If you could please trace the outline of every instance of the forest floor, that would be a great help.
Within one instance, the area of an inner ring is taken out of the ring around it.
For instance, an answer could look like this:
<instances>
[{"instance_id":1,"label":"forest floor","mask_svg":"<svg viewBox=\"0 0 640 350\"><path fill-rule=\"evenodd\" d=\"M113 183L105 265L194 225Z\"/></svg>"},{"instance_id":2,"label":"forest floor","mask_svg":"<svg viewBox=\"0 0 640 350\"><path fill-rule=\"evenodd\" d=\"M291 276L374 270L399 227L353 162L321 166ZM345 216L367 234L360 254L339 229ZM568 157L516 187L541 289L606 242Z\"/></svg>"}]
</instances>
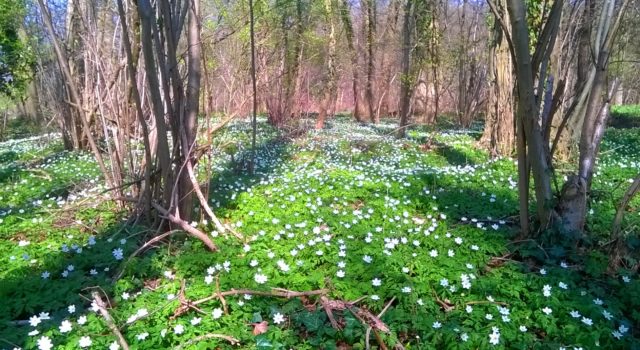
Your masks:
<instances>
[{"instance_id":1,"label":"forest floor","mask_svg":"<svg viewBox=\"0 0 640 350\"><path fill-rule=\"evenodd\" d=\"M200 162L200 175L212 170L210 194L212 207L239 235L217 232L204 220L192 224L211 235L221 251L208 253L200 242L175 234L131 258L132 253L155 234L142 226L124 226L125 216L107 199L96 164L90 155L64 152L58 134L0 142L0 348L51 349L118 349L125 341L133 349L482 349L486 348L551 349L567 348L640 349L640 279L627 270L616 276L607 275L606 247L616 204L640 168L640 128L609 129L603 142L588 221L592 240L578 252L558 245L517 240L517 178L515 161L505 158L491 159L477 146L480 130L413 129L403 141L393 138L394 123L361 126L344 117L330 120L322 132L310 131L291 140L260 120L258 159L255 175L247 175L242 166L249 153L250 124L235 120L213 140L223 149ZM94 296L99 294L124 341L119 343L96 305ZM634 200L625 222L625 229L633 231L640 225L639 200Z\"/></svg>"}]
</instances>

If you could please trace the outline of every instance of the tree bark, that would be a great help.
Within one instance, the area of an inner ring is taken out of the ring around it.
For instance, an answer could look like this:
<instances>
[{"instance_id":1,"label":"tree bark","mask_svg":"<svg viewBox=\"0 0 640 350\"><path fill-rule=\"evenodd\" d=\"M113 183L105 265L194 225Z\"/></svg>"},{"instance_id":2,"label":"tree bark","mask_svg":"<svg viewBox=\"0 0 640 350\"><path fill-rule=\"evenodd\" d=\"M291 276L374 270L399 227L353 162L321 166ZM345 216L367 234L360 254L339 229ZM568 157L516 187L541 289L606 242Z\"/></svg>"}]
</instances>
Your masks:
<instances>
[{"instance_id":1,"label":"tree bark","mask_svg":"<svg viewBox=\"0 0 640 350\"><path fill-rule=\"evenodd\" d=\"M251 145L252 149L251 172L254 173L256 164L256 145L257 123L257 87L256 78L255 35L255 24L253 0L249 0L250 20L250 34L251 56L251 71L252 93L252 134Z\"/></svg>"},{"instance_id":2,"label":"tree bark","mask_svg":"<svg viewBox=\"0 0 640 350\"><path fill-rule=\"evenodd\" d=\"M543 139L543 134L539 120L539 112L536 106L536 96L534 90L533 71L532 62L529 47L529 36L525 13L525 6L523 0L508 0L507 4L513 33L512 38L516 70L518 95L516 116L522 124L527 147L526 158L533 174L536 200L537 217L542 229L546 229L552 218L553 213L552 206L553 194L551 184L551 176L552 172ZM529 195L521 192L525 189L520 188L520 197ZM521 181L525 177L520 173Z\"/></svg>"},{"instance_id":3,"label":"tree bark","mask_svg":"<svg viewBox=\"0 0 640 350\"><path fill-rule=\"evenodd\" d=\"M144 60L149 92L151 99L151 106L155 120L157 149L157 157L161 175L162 186L157 186L161 189L162 205L168 206L171 202L171 197L173 182L173 177L171 163L171 154L169 146L167 130L165 119L163 100L160 91L160 85L154 52L153 41L153 31L152 27L154 22L153 10L149 0L139 0L138 2L141 27L141 34L142 52Z\"/></svg>"},{"instance_id":4,"label":"tree bark","mask_svg":"<svg viewBox=\"0 0 640 350\"><path fill-rule=\"evenodd\" d=\"M584 232L589 196L597 156L606 125L610 110L610 100L618 86L616 81L610 91L607 91L607 72L610 53L629 0L623 0L615 15L616 0L607 0L603 5L602 11L599 21L599 27L592 45L595 49L595 65L591 73L593 78L588 90L584 91L580 94L588 96L585 107L584 112L577 115L578 120L582 120L579 145L579 158L577 174L570 177L568 182L564 185L559 206L563 231L573 235Z\"/></svg>"},{"instance_id":5,"label":"tree bark","mask_svg":"<svg viewBox=\"0 0 640 350\"><path fill-rule=\"evenodd\" d=\"M126 14L122 0L117 0L117 6L122 28L122 34L125 51L128 61L127 65L129 77L129 87L130 95L134 101L137 118L140 124L142 132L145 156L145 164L144 181L141 195L145 204L145 210L149 211L151 208L152 195L151 197L151 174L153 170L153 164L152 153L156 153L152 149L150 141L148 128L144 116L143 107L138 88L137 83L135 66L136 66L135 58L130 40Z\"/></svg>"},{"instance_id":6,"label":"tree bark","mask_svg":"<svg viewBox=\"0 0 640 350\"><path fill-rule=\"evenodd\" d=\"M329 34L327 50L326 67L323 99L320 106L319 115L315 127L317 129L323 129L326 117L329 111L333 110L337 96L337 74L335 65L336 63L336 41L335 34L334 11L332 1L334 0L324 0L324 6L327 17L327 20L329 28Z\"/></svg>"},{"instance_id":7,"label":"tree bark","mask_svg":"<svg viewBox=\"0 0 640 350\"><path fill-rule=\"evenodd\" d=\"M400 123L397 132L397 137L400 138L405 136L407 126L411 111L411 100L413 81L413 77L410 72L412 43L411 36L413 30L412 25L413 0L407 0L405 4L404 13L404 17L402 33L402 53L401 70L402 72L400 94Z\"/></svg>"},{"instance_id":8,"label":"tree bark","mask_svg":"<svg viewBox=\"0 0 640 350\"><path fill-rule=\"evenodd\" d=\"M42 0L37 0L44 19L46 29L50 37L58 63L63 75L71 101L72 106L76 111L82 124L82 128L95 158L105 179L105 181L109 187L114 186L101 154L93 137L86 113L83 107L78 88L72 76L69 66L69 62L65 51L61 49L58 39L54 30L50 13L47 6Z\"/></svg>"},{"instance_id":9,"label":"tree bark","mask_svg":"<svg viewBox=\"0 0 640 350\"><path fill-rule=\"evenodd\" d=\"M375 68L374 65L374 39L376 28L376 4L375 0L363 0L363 8L366 9L366 39L367 61L367 78L365 92L369 118L372 123L376 123L379 121L376 115L374 105L375 103L373 91L373 85Z\"/></svg>"},{"instance_id":10,"label":"tree bark","mask_svg":"<svg viewBox=\"0 0 640 350\"><path fill-rule=\"evenodd\" d=\"M180 124L182 133L182 143L181 147L183 160L187 167L193 167L193 151L197 148L196 144L197 128L197 121L199 109L201 74L201 47L199 17L199 0L191 0L189 5L188 16L187 39L188 50L187 53L187 80L184 118ZM189 171L183 171L180 175L180 182L179 201L178 205L181 218L186 221L190 221L192 216L193 206L193 201L194 185L189 175ZM203 206L208 204L204 198Z\"/></svg>"},{"instance_id":11,"label":"tree bark","mask_svg":"<svg viewBox=\"0 0 640 350\"><path fill-rule=\"evenodd\" d=\"M623 196L618 206L615 217L613 222L611 235L615 243L613 247L610 251L609 271L612 273L616 271L620 266L624 257L628 250L625 238L621 233L623 218L629 204L633 198L640 190L640 174L638 174L633 181Z\"/></svg>"},{"instance_id":12,"label":"tree bark","mask_svg":"<svg viewBox=\"0 0 640 350\"><path fill-rule=\"evenodd\" d=\"M357 122L362 122L363 120L360 113L359 104L360 104L359 97L359 91L358 87L359 77L358 52L355 50L354 39L354 33L350 10L350 6L348 0L342 0L341 13L342 21L345 28L347 43L349 49L352 69L352 90L354 105L353 115Z\"/></svg>"},{"instance_id":13,"label":"tree bark","mask_svg":"<svg viewBox=\"0 0 640 350\"><path fill-rule=\"evenodd\" d=\"M493 36L490 48L489 59L489 95L485 120L485 128L480 142L487 148L492 156L509 156L514 152L515 140L514 98L513 94L514 88L513 74L514 68L506 37L509 33L504 33L501 27L496 22L492 31ZM498 6L501 11L508 30L510 30L510 22L505 0L501 0Z\"/></svg>"}]
</instances>

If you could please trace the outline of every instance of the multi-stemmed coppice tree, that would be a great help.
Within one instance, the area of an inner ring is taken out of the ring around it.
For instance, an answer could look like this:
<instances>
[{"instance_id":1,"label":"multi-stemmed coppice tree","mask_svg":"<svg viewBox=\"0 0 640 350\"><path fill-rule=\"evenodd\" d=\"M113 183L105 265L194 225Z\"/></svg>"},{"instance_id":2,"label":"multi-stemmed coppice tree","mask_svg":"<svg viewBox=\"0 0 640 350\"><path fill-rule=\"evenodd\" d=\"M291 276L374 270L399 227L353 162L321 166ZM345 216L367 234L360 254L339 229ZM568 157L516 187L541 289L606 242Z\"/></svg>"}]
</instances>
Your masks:
<instances>
[{"instance_id":1,"label":"multi-stemmed coppice tree","mask_svg":"<svg viewBox=\"0 0 640 350\"><path fill-rule=\"evenodd\" d=\"M549 89L549 61L554 49L563 12L564 2L555 0L545 17L544 25L532 45L525 1L507 0L508 18L498 11L496 5L490 1L495 16L507 38L515 67L517 111L515 115L517 126L520 210L522 233L527 236L533 233L529 228L529 176L532 175L536 206L536 218L539 225L539 231L554 227L574 241L582 235L584 228L589 196L598 150L609 113L611 94L606 78L610 55L629 1L603 0L594 5L599 14L587 22L593 34L590 39L593 52L587 79L578 91L577 106L572 107L569 112L577 110L582 112L571 114L569 118L577 118L581 129L579 140L578 160L575 173L569 177L560 191L554 192L552 185L554 181L554 173L551 148L545 132L554 117L550 113L553 99L544 97L545 88Z\"/></svg>"}]
</instances>

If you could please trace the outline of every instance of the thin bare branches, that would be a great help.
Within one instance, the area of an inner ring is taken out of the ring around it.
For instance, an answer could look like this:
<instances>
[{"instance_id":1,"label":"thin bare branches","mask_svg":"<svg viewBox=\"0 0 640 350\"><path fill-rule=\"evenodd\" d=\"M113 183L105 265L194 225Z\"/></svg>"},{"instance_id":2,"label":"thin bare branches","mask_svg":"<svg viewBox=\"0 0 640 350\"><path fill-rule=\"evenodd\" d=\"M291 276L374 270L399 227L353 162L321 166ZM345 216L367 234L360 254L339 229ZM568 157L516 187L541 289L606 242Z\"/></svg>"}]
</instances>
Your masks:
<instances>
[{"instance_id":1,"label":"thin bare branches","mask_svg":"<svg viewBox=\"0 0 640 350\"><path fill-rule=\"evenodd\" d=\"M240 345L240 340L227 335L220 334L214 333L209 333L204 335L193 338L186 342L176 347L175 346L175 350L180 350L188 347L201 341L211 339L223 339L227 341L232 345Z\"/></svg>"},{"instance_id":2,"label":"thin bare branches","mask_svg":"<svg viewBox=\"0 0 640 350\"><path fill-rule=\"evenodd\" d=\"M108 327L111 331L116 337L118 342L123 350L128 350L129 346L119 329L116 325L114 320L109 313L105 304L100 295L99 291L93 291L91 294L100 314L102 315L106 322Z\"/></svg>"},{"instance_id":3,"label":"thin bare branches","mask_svg":"<svg viewBox=\"0 0 640 350\"><path fill-rule=\"evenodd\" d=\"M226 296L239 295L253 295L262 296L279 297L289 299L297 297L305 296L320 295L325 295L330 291L327 289L322 289L303 292L292 291L284 289L278 288L274 288L270 291L259 291L244 289L234 289L227 291L221 292L217 292L210 296L193 302L194 305L196 305Z\"/></svg>"},{"instance_id":4,"label":"thin bare branches","mask_svg":"<svg viewBox=\"0 0 640 350\"><path fill-rule=\"evenodd\" d=\"M163 216L173 223L179 226L179 227L190 235L198 239L204 243L207 248L211 251L218 251L217 247L208 235L190 225L186 222L170 213L165 209L156 203L152 203L152 206Z\"/></svg>"}]
</instances>

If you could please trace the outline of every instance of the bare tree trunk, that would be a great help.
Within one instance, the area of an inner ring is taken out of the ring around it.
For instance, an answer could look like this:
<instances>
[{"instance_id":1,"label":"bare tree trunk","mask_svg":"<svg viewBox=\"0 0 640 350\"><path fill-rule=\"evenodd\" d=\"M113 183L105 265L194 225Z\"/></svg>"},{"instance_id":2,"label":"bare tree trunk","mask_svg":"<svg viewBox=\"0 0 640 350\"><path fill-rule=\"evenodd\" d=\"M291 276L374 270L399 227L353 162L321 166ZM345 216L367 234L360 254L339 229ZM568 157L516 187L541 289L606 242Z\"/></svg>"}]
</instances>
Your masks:
<instances>
[{"instance_id":1,"label":"bare tree trunk","mask_svg":"<svg viewBox=\"0 0 640 350\"><path fill-rule=\"evenodd\" d=\"M197 125L197 121L199 109L199 98L201 78L201 48L199 18L199 0L191 0L188 12L187 39L188 50L187 53L187 80L184 118L179 124L182 135L181 140L182 160L188 167L192 167L193 159L193 153L196 148ZM186 221L190 221L192 216L193 208L193 196L195 188L199 183L193 183L189 175L189 171L184 171L180 174L179 187L179 200L178 205L181 218ZM203 206L208 204L204 198Z\"/></svg>"},{"instance_id":2,"label":"bare tree trunk","mask_svg":"<svg viewBox=\"0 0 640 350\"><path fill-rule=\"evenodd\" d=\"M514 83L512 78L514 69L506 36L511 33L504 33L501 27L496 23L492 31L493 35L489 56L489 96L485 121L485 128L480 142L488 148L492 156L503 155L507 156L513 154L515 143L515 125L513 104L514 100L513 94L514 88ZM502 0L498 4L499 9L502 13L508 31L510 30L509 19L506 9L506 1Z\"/></svg>"},{"instance_id":3,"label":"bare tree trunk","mask_svg":"<svg viewBox=\"0 0 640 350\"><path fill-rule=\"evenodd\" d=\"M197 124L200 98L201 68L201 45L198 0L171 3L167 0L158 1L155 9L160 18L156 21L153 15L154 10L149 0L139 0L139 13L141 21L141 33L145 62L157 132L160 180L156 185L155 197L151 204L163 217L203 242L211 250L218 249L206 234L192 227L187 223L192 219L194 201L193 194L197 195L202 207L219 229L223 228L211 211L198 183L194 172ZM177 46L186 19L187 27L186 87L184 86L177 64L178 53ZM169 113L168 117L171 125L175 165L172 162L172 153L170 153L164 112L165 108ZM159 22L163 23L163 28L157 28ZM164 92L164 102L160 92Z\"/></svg>"},{"instance_id":4,"label":"bare tree trunk","mask_svg":"<svg viewBox=\"0 0 640 350\"><path fill-rule=\"evenodd\" d=\"M142 187L141 195L145 204L144 210L148 211L152 208L151 203L152 199L151 192L151 175L153 166L152 149L150 141L148 128L144 117L143 108L137 84L136 74L134 58L131 42L129 38L129 34L126 15L122 0L118 0L117 5L122 27L122 33L125 51L128 61L127 65L130 82L129 84L130 92L135 104L136 112L141 127L145 156L145 162L144 183Z\"/></svg>"},{"instance_id":5,"label":"bare tree trunk","mask_svg":"<svg viewBox=\"0 0 640 350\"><path fill-rule=\"evenodd\" d=\"M358 86L359 76L358 53L355 49L354 40L354 33L352 21L351 19L350 8L348 0L342 0L341 13L342 21L345 28L347 43L350 52L352 71L352 90L354 102L354 108L353 115L357 122L363 122L359 108L359 93Z\"/></svg>"},{"instance_id":6,"label":"bare tree trunk","mask_svg":"<svg viewBox=\"0 0 640 350\"><path fill-rule=\"evenodd\" d=\"M536 199L537 216L542 228L546 228L552 219L553 211L551 207L553 196L551 184L551 176L552 172L543 142L543 135L539 121L539 117L534 90L533 74L534 70L529 49L529 36L525 14L525 6L522 0L508 0L507 5L511 22L513 49L515 57L518 95L517 112L516 116L522 124L527 147L526 158L533 174ZM521 192L525 189L521 188L519 195L523 197L529 194ZM521 182L525 178L521 172L520 176Z\"/></svg>"},{"instance_id":7,"label":"bare tree trunk","mask_svg":"<svg viewBox=\"0 0 640 350\"><path fill-rule=\"evenodd\" d=\"M329 36L328 41L326 67L323 100L320 107L319 114L315 128L320 129L324 128L324 122L329 110L332 110L335 105L337 94L337 74L335 65L336 61L336 41L335 34L334 11L332 3L332 0L324 0L324 6L327 17L329 29Z\"/></svg>"},{"instance_id":8,"label":"bare tree trunk","mask_svg":"<svg viewBox=\"0 0 640 350\"><path fill-rule=\"evenodd\" d=\"M25 108L28 118L35 121L39 125L42 121L43 117L41 108L40 107L40 101L38 89L37 85L35 81L31 81L27 87L27 95L25 103Z\"/></svg>"},{"instance_id":9,"label":"bare tree trunk","mask_svg":"<svg viewBox=\"0 0 640 350\"><path fill-rule=\"evenodd\" d=\"M584 121L583 117L578 117L584 115L586 106L587 92L591 90L594 78L593 73L594 64L591 49L591 32L593 24L595 7L595 1L587 0L585 2L581 22L576 34L577 40L577 49L575 69L575 78L574 89L577 93L574 102L575 106L567 111L568 115L566 115L557 132L553 155L557 155L560 160L568 160L575 154L577 150L575 146L580 138L581 126Z\"/></svg>"},{"instance_id":10,"label":"bare tree trunk","mask_svg":"<svg viewBox=\"0 0 640 350\"><path fill-rule=\"evenodd\" d=\"M609 272L614 273L620 266L628 250L626 241L621 232L623 218L629 204L633 198L640 190L640 174L636 176L636 177L625 193L618 206L615 217L613 222L611 235L615 243L610 252Z\"/></svg>"},{"instance_id":11,"label":"bare tree trunk","mask_svg":"<svg viewBox=\"0 0 640 350\"><path fill-rule=\"evenodd\" d=\"M163 101L160 91L160 85L154 52L153 43L153 31L152 27L154 22L153 10L149 0L139 0L138 4L141 27L141 36L142 50L151 99L151 105L155 121L156 131L157 155L162 181L161 193L162 191L162 205L169 205L171 202L171 197L173 181L171 162L171 153L169 147L165 118Z\"/></svg>"},{"instance_id":12,"label":"bare tree trunk","mask_svg":"<svg viewBox=\"0 0 640 350\"><path fill-rule=\"evenodd\" d=\"M397 132L397 137L404 137L406 132L406 127L410 116L411 108L411 100L413 81L413 77L410 72L412 43L411 36L413 28L412 24L413 0L407 0L405 4L404 13L404 17L402 33L403 42L402 47L402 61L401 65L402 69L401 87L400 94L400 123Z\"/></svg>"},{"instance_id":13,"label":"bare tree trunk","mask_svg":"<svg viewBox=\"0 0 640 350\"><path fill-rule=\"evenodd\" d=\"M303 37L304 33L303 8L302 0L296 0L295 15L295 31L293 35L293 41L290 37L290 24L291 18L286 11L281 18L281 27L284 42L281 48L281 53L282 59L274 89L275 91L266 101L268 112L268 120L271 125L280 125L285 123L297 114L297 108L299 104L296 97L300 83L300 68L303 51Z\"/></svg>"},{"instance_id":14,"label":"bare tree trunk","mask_svg":"<svg viewBox=\"0 0 640 350\"><path fill-rule=\"evenodd\" d=\"M254 12L253 5L253 0L249 0L250 18L250 34L251 56L251 70L252 92L252 140L251 144L252 150L251 170L252 174L255 170L256 162L256 145L257 123L257 86L256 82L255 43Z\"/></svg>"},{"instance_id":15,"label":"bare tree trunk","mask_svg":"<svg viewBox=\"0 0 640 350\"><path fill-rule=\"evenodd\" d=\"M0 128L0 141L4 141L5 140L4 135L5 137L5 132L7 128L8 113L7 109L4 109L2 115L3 113L2 121L2 125Z\"/></svg>"},{"instance_id":16,"label":"bare tree trunk","mask_svg":"<svg viewBox=\"0 0 640 350\"><path fill-rule=\"evenodd\" d=\"M374 106L375 102L373 94L374 66L374 39L376 28L376 0L363 0L363 8L366 9L366 36L367 58L367 78L365 92L369 117L372 123L376 123L379 121L376 116Z\"/></svg>"},{"instance_id":17,"label":"bare tree trunk","mask_svg":"<svg viewBox=\"0 0 640 350\"><path fill-rule=\"evenodd\" d=\"M603 5L600 23L593 46L595 48L596 60L593 75L593 82L590 89L584 94L588 94L584 116L578 115L579 119L583 120L580 134L578 171L576 175L569 177L569 181L564 185L559 207L564 231L569 233L582 232L586 221L588 199L597 155L609 114L611 98L617 88L617 81L613 85L611 91L607 91L607 82L606 78L610 52L617 34L621 21L629 0L624 0L618 9L618 13L614 14L617 0L607 0Z\"/></svg>"},{"instance_id":18,"label":"bare tree trunk","mask_svg":"<svg viewBox=\"0 0 640 350\"><path fill-rule=\"evenodd\" d=\"M106 182L109 187L114 186L104 162L101 154L93 137L86 113L82 105L82 101L78 89L69 69L68 60L65 51L61 49L53 27L51 16L47 6L44 4L43 0L38 0L39 7L43 15L45 26L50 37L59 66L61 70L71 99L71 103L77 112L80 120L82 124L82 128L95 158L102 172Z\"/></svg>"}]
</instances>

